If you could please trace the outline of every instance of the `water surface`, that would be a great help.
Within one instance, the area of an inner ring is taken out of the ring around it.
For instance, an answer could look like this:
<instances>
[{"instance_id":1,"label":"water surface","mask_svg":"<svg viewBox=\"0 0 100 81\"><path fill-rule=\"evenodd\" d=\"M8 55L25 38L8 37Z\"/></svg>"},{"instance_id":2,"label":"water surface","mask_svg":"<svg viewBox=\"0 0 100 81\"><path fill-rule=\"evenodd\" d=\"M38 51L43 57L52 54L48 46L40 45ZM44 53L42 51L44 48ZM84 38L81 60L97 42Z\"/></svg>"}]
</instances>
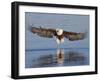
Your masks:
<instances>
[{"instance_id":1,"label":"water surface","mask_svg":"<svg viewBox=\"0 0 100 81\"><path fill-rule=\"evenodd\" d=\"M89 49L87 48L72 48L74 49L70 48L55 49L51 48L53 49L36 49L26 50L25 53L25 68L34 68L49 67L53 67L68 66L76 66L89 65Z\"/></svg>"}]
</instances>

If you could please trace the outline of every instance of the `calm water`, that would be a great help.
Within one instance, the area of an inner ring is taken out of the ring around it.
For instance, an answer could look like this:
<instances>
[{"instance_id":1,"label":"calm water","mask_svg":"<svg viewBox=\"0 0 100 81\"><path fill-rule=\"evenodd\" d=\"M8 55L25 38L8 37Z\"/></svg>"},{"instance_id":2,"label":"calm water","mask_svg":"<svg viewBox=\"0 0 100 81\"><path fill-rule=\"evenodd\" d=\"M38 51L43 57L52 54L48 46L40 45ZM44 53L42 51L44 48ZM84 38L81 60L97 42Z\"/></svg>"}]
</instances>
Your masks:
<instances>
[{"instance_id":1,"label":"calm water","mask_svg":"<svg viewBox=\"0 0 100 81\"><path fill-rule=\"evenodd\" d=\"M32 68L47 67L53 67L68 66L74 66L85 65L89 65L89 49L78 49L74 48L76 49L69 48L71 49L65 48L63 49L38 49L26 50L25 53L26 51L25 56L25 67L28 68Z\"/></svg>"}]
</instances>

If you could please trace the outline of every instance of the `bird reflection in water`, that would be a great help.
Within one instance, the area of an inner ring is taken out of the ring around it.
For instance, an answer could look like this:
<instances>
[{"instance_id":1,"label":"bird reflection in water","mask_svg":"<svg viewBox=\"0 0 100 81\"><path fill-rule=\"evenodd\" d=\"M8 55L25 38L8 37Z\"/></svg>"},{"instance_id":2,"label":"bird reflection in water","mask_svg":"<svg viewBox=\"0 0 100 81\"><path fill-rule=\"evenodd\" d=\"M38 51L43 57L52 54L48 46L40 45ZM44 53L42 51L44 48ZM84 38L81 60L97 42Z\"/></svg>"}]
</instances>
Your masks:
<instances>
[{"instance_id":1,"label":"bird reflection in water","mask_svg":"<svg viewBox=\"0 0 100 81\"><path fill-rule=\"evenodd\" d=\"M88 57L84 56L84 54L77 52L73 51L69 51L65 52L64 49L57 49L56 54L46 54L48 55L44 54L46 55L41 55L41 57L39 57L33 61L35 62L36 60L36 64L33 64L32 68L33 67L49 67L64 66L71 66L82 65L86 65L89 63L87 61Z\"/></svg>"},{"instance_id":2,"label":"bird reflection in water","mask_svg":"<svg viewBox=\"0 0 100 81\"><path fill-rule=\"evenodd\" d=\"M56 63L60 66L62 66L64 61L64 50L62 49L57 49L56 56Z\"/></svg>"}]
</instances>

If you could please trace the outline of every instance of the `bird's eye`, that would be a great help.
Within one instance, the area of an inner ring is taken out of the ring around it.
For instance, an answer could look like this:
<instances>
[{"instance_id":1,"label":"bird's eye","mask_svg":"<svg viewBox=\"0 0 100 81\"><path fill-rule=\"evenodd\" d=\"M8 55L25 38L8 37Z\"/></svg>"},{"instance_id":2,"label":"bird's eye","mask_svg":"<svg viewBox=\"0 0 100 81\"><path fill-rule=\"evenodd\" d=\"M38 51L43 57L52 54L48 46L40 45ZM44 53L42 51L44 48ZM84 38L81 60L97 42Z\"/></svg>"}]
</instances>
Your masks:
<instances>
[{"instance_id":1,"label":"bird's eye","mask_svg":"<svg viewBox=\"0 0 100 81\"><path fill-rule=\"evenodd\" d=\"M57 32L59 32L58 29Z\"/></svg>"}]
</instances>

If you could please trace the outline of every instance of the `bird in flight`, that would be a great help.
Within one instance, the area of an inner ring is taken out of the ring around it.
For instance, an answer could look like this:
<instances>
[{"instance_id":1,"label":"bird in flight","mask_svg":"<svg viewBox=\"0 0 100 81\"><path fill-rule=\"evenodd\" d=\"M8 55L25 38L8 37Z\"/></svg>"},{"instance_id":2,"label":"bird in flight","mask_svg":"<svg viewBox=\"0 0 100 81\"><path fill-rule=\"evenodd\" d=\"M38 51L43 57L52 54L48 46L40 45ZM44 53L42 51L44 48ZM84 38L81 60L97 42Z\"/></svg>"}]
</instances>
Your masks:
<instances>
[{"instance_id":1,"label":"bird in flight","mask_svg":"<svg viewBox=\"0 0 100 81\"><path fill-rule=\"evenodd\" d=\"M32 27L31 30L32 33L37 35L41 37L50 38L55 38L57 43L57 47L59 48L59 44L63 43L64 42L64 38L66 38L70 41L82 40L86 37L86 33L81 33L73 32L65 31L62 29L57 28L57 29L48 28L44 28L40 27L41 28L36 27Z\"/></svg>"}]
</instances>

